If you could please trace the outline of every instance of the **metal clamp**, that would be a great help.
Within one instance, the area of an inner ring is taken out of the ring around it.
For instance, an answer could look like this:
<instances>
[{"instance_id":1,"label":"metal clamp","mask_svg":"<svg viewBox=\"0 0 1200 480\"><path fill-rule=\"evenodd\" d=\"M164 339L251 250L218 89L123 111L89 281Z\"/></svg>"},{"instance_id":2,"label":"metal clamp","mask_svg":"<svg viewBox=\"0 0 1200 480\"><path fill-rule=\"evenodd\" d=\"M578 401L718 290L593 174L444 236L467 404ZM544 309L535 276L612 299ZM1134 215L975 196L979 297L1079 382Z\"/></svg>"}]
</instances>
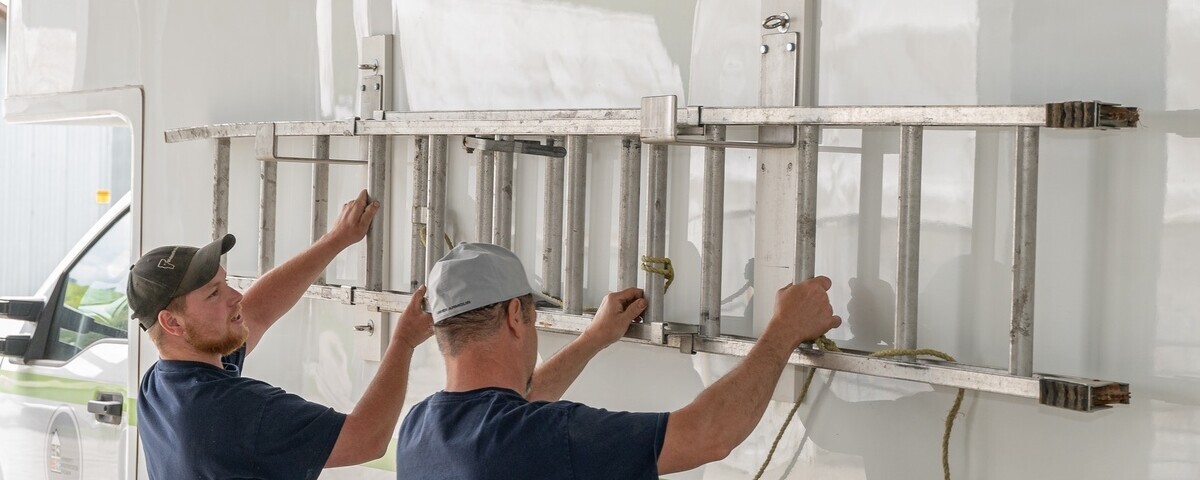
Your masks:
<instances>
[{"instance_id":1,"label":"metal clamp","mask_svg":"<svg viewBox=\"0 0 1200 480\"><path fill-rule=\"evenodd\" d=\"M680 127L678 121L677 98L673 95L661 96L643 97L641 108L640 138L643 143L726 148L761 149L774 148L792 148L796 146L796 137L794 133L791 142L783 143L729 141L714 141L705 139L702 133L703 125L685 127L685 135L680 135ZM697 116L702 119L702 115Z\"/></svg>"},{"instance_id":2,"label":"metal clamp","mask_svg":"<svg viewBox=\"0 0 1200 480\"><path fill-rule=\"evenodd\" d=\"M366 160L350 159L311 158L293 157L281 157L277 155L278 136L275 135L275 123L267 123L260 126L255 137L255 150L256 158L261 161L313 163L336 164L366 164ZM353 132L355 127L351 126L348 131ZM354 124L355 120L348 120L349 124Z\"/></svg>"},{"instance_id":3,"label":"metal clamp","mask_svg":"<svg viewBox=\"0 0 1200 480\"><path fill-rule=\"evenodd\" d=\"M692 324L670 323L663 323L663 340L664 344L669 343L670 337L678 337L680 340L679 349L681 353L690 354L695 354L697 341L699 334L699 325Z\"/></svg>"},{"instance_id":4,"label":"metal clamp","mask_svg":"<svg viewBox=\"0 0 1200 480\"><path fill-rule=\"evenodd\" d=\"M487 151L541 156L555 158L564 158L566 154L566 148L552 145L549 139L545 145L531 140L498 140L491 138L471 136L463 136L463 146L467 153L473 153L476 149Z\"/></svg>"}]
</instances>

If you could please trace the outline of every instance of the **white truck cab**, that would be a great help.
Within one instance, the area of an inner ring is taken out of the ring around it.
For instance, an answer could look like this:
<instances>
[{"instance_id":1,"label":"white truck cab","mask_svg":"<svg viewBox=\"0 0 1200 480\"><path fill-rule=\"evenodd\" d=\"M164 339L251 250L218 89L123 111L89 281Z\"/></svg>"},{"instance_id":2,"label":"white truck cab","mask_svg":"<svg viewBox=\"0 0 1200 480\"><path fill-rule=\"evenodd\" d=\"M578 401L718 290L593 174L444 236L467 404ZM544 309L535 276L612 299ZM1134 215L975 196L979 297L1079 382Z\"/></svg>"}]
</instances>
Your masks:
<instances>
[{"instance_id":1,"label":"white truck cab","mask_svg":"<svg viewBox=\"0 0 1200 480\"><path fill-rule=\"evenodd\" d=\"M133 423L134 408L128 390L137 386L128 379L128 306L124 290L131 260L130 197L126 195L81 238L32 297L0 297L0 353L0 429L7 433L0 435L0 479L109 479L126 478L120 461L129 447L127 430Z\"/></svg>"}]
</instances>

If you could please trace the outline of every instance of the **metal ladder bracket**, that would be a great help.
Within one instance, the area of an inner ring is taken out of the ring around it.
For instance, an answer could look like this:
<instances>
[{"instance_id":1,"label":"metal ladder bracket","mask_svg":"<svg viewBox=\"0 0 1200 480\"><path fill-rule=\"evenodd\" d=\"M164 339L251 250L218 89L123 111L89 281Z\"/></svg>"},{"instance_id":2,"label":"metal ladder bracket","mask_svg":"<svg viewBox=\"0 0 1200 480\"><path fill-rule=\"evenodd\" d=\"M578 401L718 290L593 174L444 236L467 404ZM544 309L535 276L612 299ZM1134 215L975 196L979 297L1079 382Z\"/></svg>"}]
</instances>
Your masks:
<instances>
[{"instance_id":1,"label":"metal ladder bracket","mask_svg":"<svg viewBox=\"0 0 1200 480\"><path fill-rule=\"evenodd\" d=\"M669 343L670 337L679 337L680 340L679 349L681 353L694 355L696 351L697 342L699 334L699 325L668 322L662 324L662 340L664 344Z\"/></svg>"},{"instance_id":2,"label":"metal ladder bracket","mask_svg":"<svg viewBox=\"0 0 1200 480\"><path fill-rule=\"evenodd\" d=\"M382 119L382 112L392 107L392 94L390 85L392 50L392 35L388 34L363 37L359 54L359 62L358 67L360 79L359 96L359 116L364 119Z\"/></svg>"},{"instance_id":3,"label":"metal ladder bracket","mask_svg":"<svg viewBox=\"0 0 1200 480\"><path fill-rule=\"evenodd\" d=\"M471 136L463 136L463 146L467 153L472 153L476 150L529 155L557 158L565 158L567 153L566 148L550 145L544 145L534 140L498 140L490 138Z\"/></svg>"},{"instance_id":4,"label":"metal ladder bracket","mask_svg":"<svg viewBox=\"0 0 1200 480\"><path fill-rule=\"evenodd\" d=\"M350 159L313 158L293 157L281 157L277 155L278 143L278 137L275 133L275 123L266 123L259 126L255 138L255 154L257 159L261 161L338 164L345 164L362 165L368 163L364 160ZM356 119L347 120L349 128L347 132L354 132Z\"/></svg>"},{"instance_id":5,"label":"metal ladder bracket","mask_svg":"<svg viewBox=\"0 0 1200 480\"><path fill-rule=\"evenodd\" d=\"M641 104L640 127L640 138L643 143L648 144L755 149L782 148L796 147L795 134L790 142L780 143L733 141L714 141L705 139L703 135L703 125L678 125L679 110L677 106L677 97L673 95L643 97ZM689 107L685 111L688 118L703 119L703 107Z\"/></svg>"},{"instance_id":6,"label":"metal ladder bracket","mask_svg":"<svg viewBox=\"0 0 1200 480\"><path fill-rule=\"evenodd\" d=\"M1118 104L1095 101L1070 101L1046 104L1046 127L1071 129L1108 128L1132 128L1136 126L1140 118L1138 107L1125 107Z\"/></svg>"}]
</instances>

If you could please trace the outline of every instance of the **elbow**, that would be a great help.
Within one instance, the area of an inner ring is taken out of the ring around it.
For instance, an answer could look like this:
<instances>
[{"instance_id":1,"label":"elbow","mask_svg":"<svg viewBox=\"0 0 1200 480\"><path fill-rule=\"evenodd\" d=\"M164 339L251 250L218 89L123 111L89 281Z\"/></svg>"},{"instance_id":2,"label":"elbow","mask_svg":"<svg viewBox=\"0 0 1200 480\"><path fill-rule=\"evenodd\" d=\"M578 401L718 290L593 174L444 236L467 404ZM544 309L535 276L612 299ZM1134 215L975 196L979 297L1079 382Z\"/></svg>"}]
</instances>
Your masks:
<instances>
[{"instance_id":1,"label":"elbow","mask_svg":"<svg viewBox=\"0 0 1200 480\"><path fill-rule=\"evenodd\" d=\"M736 446L736 444L731 444L727 442L720 442L710 446L707 451L708 460L704 463L708 463L721 461L728 457Z\"/></svg>"},{"instance_id":2,"label":"elbow","mask_svg":"<svg viewBox=\"0 0 1200 480\"><path fill-rule=\"evenodd\" d=\"M381 458L385 455L391 438L390 435L383 435L382 438L375 439L365 453L368 458L364 458L363 462L373 461Z\"/></svg>"}]
</instances>

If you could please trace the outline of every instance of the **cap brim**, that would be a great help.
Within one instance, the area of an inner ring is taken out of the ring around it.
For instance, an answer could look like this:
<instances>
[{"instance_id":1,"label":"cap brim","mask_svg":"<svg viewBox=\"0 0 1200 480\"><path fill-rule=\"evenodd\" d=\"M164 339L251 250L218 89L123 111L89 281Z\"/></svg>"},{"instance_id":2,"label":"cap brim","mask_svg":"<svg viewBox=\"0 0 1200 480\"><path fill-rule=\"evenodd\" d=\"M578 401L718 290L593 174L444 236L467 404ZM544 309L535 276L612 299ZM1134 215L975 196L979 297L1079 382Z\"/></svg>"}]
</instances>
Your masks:
<instances>
[{"instance_id":1,"label":"cap brim","mask_svg":"<svg viewBox=\"0 0 1200 480\"><path fill-rule=\"evenodd\" d=\"M214 241L199 249L189 264L184 276L174 296L184 295L205 285L214 278L220 266L221 256L231 250L237 241L233 234L226 234L222 239Z\"/></svg>"}]
</instances>

